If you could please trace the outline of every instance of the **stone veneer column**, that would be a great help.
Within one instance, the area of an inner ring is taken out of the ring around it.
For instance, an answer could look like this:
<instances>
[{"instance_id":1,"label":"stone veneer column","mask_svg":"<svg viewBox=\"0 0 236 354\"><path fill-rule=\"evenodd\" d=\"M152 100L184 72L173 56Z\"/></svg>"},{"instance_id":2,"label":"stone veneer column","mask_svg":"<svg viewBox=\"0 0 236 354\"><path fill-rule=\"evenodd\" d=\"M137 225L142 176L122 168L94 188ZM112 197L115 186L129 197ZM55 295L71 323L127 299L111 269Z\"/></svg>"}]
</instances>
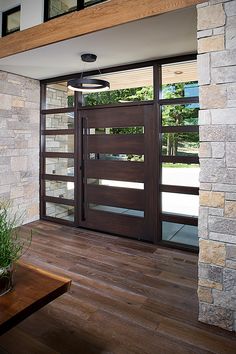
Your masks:
<instances>
[{"instance_id":1,"label":"stone veneer column","mask_svg":"<svg viewBox=\"0 0 236 354\"><path fill-rule=\"evenodd\" d=\"M201 109L199 118L200 130L200 199L199 232L200 249L199 262L199 285L198 289L199 303L199 320L206 323L211 324L230 330L236 330L236 1L211 0L198 6L198 62L200 93L200 105Z\"/></svg>"},{"instance_id":2,"label":"stone veneer column","mask_svg":"<svg viewBox=\"0 0 236 354\"><path fill-rule=\"evenodd\" d=\"M40 105L40 86L38 81L8 73L0 71L0 198L11 199L14 210L19 209L21 213L25 213L24 223L39 219L39 131L40 113L39 109Z\"/></svg>"}]
</instances>

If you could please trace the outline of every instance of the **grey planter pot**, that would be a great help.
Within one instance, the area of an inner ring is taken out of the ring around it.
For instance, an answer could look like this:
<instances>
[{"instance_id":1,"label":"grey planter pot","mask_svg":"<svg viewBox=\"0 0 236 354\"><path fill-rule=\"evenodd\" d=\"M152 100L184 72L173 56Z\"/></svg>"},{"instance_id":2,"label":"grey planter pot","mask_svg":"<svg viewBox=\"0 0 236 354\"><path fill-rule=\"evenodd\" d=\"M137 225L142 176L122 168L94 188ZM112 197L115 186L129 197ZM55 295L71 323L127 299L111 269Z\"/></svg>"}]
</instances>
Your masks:
<instances>
[{"instance_id":1,"label":"grey planter pot","mask_svg":"<svg viewBox=\"0 0 236 354\"><path fill-rule=\"evenodd\" d=\"M1 268L0 266L0 296L1 296L7 293L12 289L13 285L13 266L12 264L5 268Z\"/></svg>"}]
</instances>

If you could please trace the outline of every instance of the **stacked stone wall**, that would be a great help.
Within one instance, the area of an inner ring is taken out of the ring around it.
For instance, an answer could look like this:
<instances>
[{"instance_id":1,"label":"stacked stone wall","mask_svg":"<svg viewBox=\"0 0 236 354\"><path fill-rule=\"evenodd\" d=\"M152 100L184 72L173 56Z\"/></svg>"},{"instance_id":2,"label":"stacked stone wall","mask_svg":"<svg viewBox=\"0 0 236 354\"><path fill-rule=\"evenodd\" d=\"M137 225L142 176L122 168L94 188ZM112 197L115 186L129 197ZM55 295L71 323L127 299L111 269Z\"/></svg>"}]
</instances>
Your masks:
<instances>
[{"instance_id":1,"label":"stacked stone wall","mask_svg":"<svg viewBox=\"0 0 236 354\"><path fill-rule=\"evenodd\" d=\"M0 198L10 199L14 210L19 210L22 215L24 214L24 222L28 222L39 219L39 138L40 116L39 110L40 102L40 86L38 81L0 71L0 76Z\"/></svg>"},{"instance_id":2,"label":"stacked stone wall","mask_svg":"<svg viewBox=\"0 0 236 354\"><path fill-rule=\"evenodd\" d=\"M200 250L199 261L199 286L198 290L199 302L199 320L211 324L230 330L236 330L236 1L211 0L198 6L198 63L200 94L200 114L199 118L200 130L200 202L199 225Z\"/></svg>"}]
</instances>

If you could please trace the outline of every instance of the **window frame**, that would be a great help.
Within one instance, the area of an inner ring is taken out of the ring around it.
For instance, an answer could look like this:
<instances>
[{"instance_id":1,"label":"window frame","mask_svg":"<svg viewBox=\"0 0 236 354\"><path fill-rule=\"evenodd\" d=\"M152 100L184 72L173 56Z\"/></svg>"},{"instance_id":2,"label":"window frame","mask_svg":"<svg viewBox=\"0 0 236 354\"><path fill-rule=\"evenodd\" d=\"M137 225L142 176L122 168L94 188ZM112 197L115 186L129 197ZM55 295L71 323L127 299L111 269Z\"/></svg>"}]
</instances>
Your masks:
<instances>
[{"instance_id":1,"label":"window frame","mask_svg":"<svg viewBox=\"0 0 236 354\"><path fill-rule=\"evenodd\" d=\"M2 15L2 37L4 37L13 33L19 32L20 30L20 22L19 25L19 29L13 31L8 33L7 30L7 22L8 16L15 13L19 11L21 12L21 5L18 5L8 10L3 12Z\"/></svg>"},{"instance_id":2,"label":"window frame","mask_svg":"<svg viewBox=\"0 0 236 354\"><path fill-rule=\"evenodd\" d=\"M77 0L77 2L76 9L51 17L49 15L49 2L52 0L44 0L44 22L50 21L51 20L68 14L73 12L82 10L85 8L101 3L108 0L91 0L91 3L85 4L85 0Z\"/></svg>"}]
</instances>

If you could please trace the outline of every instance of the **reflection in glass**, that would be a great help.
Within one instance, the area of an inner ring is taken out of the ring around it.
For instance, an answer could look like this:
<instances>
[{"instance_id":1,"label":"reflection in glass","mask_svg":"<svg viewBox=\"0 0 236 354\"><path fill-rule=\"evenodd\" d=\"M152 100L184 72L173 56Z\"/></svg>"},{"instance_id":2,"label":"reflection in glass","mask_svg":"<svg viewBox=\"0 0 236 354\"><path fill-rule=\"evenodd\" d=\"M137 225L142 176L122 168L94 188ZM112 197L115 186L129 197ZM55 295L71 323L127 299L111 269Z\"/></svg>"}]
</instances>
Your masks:
<instances>
[{"instance_id":1,"label":"reflection in glass","mask_svg":"<svg viewBox=\"0 0 236 354\"><path fill-rule=\"evenodd\" d=\"M48 3L48 10L49 18L51 18L73 11L77 10L77 0L49 0Z\"/></svg>"},{"instance_id":2,"label":"reflection in glass","mask_svg":"<svg viewBox=\"0 0 236 354\"><path fill-rule=\"evenodd\" d=\"M70 158L47 158L45 159L46 169L46 174L60 175L65 176L74 176L74 159Z\"/></svg>"},{"instance_id":3,"label":"reflection in glass","mask_svg":"<svg viewBox=\"0 0 236 354\"><path fill-rule=\"evenodd\" d=\"M162 166L162 184L168 185L185 186L195 187L199 187L199 178L200 168L198 164L193 164L167 163L163 163Z\"/></svg>"},{"instance_id":4,"label":"reflection in glass","mask_svg":"<svg viewBox=\"0 0 236 354\"><path fill-rule=\"evenodd\" d=\"M172 242L189 245L198 247L198 230L197 226L187 225L169 222L162 222L162 240Z\"/></svg>"},{"instance_id":5,"label":"reflection in glass","mask_svg":"<svg viewBox=\"0 0 236 354\"><path fill-rule=\"evenodd\" d=\"M64 113L52 114L47 114L45 117L46 124L46 128L47 130L56 129L74 129L74 113L72 112L68 113Z\"/></svg>"},{"instance_id":6,"label":"reflection in glass","mask_svg":"<svg viewBox=\"0 0 236 354\"><path fill-rule=\"evenodd\" d=\"M131 161L140 162L144 162L144 155L123 154L109 154L93 153L89 153L89 159L92 160L107 160L126 161Z\"/></svg>"},{"instance_id":7,"label":"reflection in glass","mask_svg":"<svg viewBox=\"0 0 236 354\"><path fill-rule=\"evenodd\" d=\"M166 105L162 106L162 126L183 126L194 125L198 125L198 118L199 104L195 103L194 104L176 105Z\"/></svg>"},{"instance_id":8,"label":"reflection in glass","mask_svg":"<svg viewBox=\"0 0 236 354\"><path fill-rule=\"evenodd\" d=\"M7 14L6 25L6 34L9 34L20 30L20 9L16 11L15 12L8 15Z\"/></svg>"},{"instance_id":9,"label":"reflection in glass","mask_svg":"<svg viewBox=\"0 0 236 354\"><path fill-rule=\"evenodd\" d=\"M47 84L46 89L46 109L62 108L73 107L74 105L74 95L73 91L69 90L67 87L67 82L57 82L59 83Z\"/></svg>"},{"instance_id":10,"label":"reflection in glass","mask_svg":"<svg viewBox=\"0 0 236 354\"><path fill-rule=\"evenodd\" d=\"M108 1L106 0L84 0L84 5L85 7L89 6L94 5L101 2Z\"/></svg>"},{"instance_id":11,"label":"reflection in glass","mask_svg":"<svg viewBox=\"0 0 236 354\"><path fill-rule=\"evenodd\" d=\"M62 204L59 204L46 202L46 216L57 218L69 221L74 222L74 208L75 207Z\"/></svg>"},{"instance_id":12,"label":"reflection in glass","mask_svg":"<svg viewBox=\"0 0 236 354\"><path fill-rule=\"evenodd\" d=\"M137 126L135 127L125 127L101 128L90 128L89 130L89 134L92 135L103 135L105 134L110 135L119 134L123 135L124 134L133 135L140 134L144 134L144 126Z\"/></svg>"},{"instance_id":13,"label":"reflection in glass","mask_svg":"<svg viewBox=\"0 0 236 354\"><path fill-rule=\"evenodd\" d=\"M162 98L165 99L175 98L192 97L197 97L199 94L197 72L197 65L196 60L194 61L185 62L163 65L162 68Z\"/></svg>"},{"instance_id":14,"label":"reflection in glass","mask_svg":"<svg viewBox=\"0 0 236 354\"><path fill-rule=\"evenodd\" d=\"M126 215L139 217L143 218L144 216L144 211L138 210L129 209L117 207L108 206L106 205L94 204L90 203L88 208L99 211L103 211L113 213Z\"/></svg>"},{"instance_id":15,"label":"reflection in glass","mask_svg":"<svg viewBox=\"0 0 236 354\"><path fill-rule=\"evenodd\" d=\"M52 181L46 181L46 196L61 198L68 199L74 199L74 182L53 181Z\"/></svg>"},{"instance_id":16,"label":"reflection in glass","mask_svg":"<svg viewBox=\"0 0 236 354\"><path fill-rule=\"evenodd\" d=\"M98 179L88 178L87 180L87 184L101 185L108 186L125 188L140 189L144 189L144 183L133 182L123 181L112 180Z\"/></svg>"},{"instance_id":17,"label":"reflection in glass","mask_svg":"<svg viewBox=\"0 0 236 354\"><path fill-rule=\"evenodd\" d=\"M197 195L193 195L176 193L172 193L162 192L162 212L165 213L178 215L187 216L191 216L196 217L198 216L199 208L199 196Z\"/></svg>"},{"instance_id":18,"label":"reflection in glass","mask_svg":"<svg viewBox=\"0 0 236 354\"><path fill-rule=\"evenodd\" d=\"M145 67L147 68L142 68L123 71L100 75L91 77L92 78L97 78L105 80L110 82L110 90L102 92L94 93L83 93L83 105L90 106L101 105L105 105L119 103L124 103L138 101L144 101L153 100L153 67Z\"/></svg>"},{"instance_id":19,"label":"reflection in glass","mask_svg":"<svg viewBox=\"0 0 236 354\"><path fill-rule=\"evenodd\" d=\"M46 135L45 138L46 146L45 151L48 152L66 152L73 153L74 151L74 135Z\"/></svg>"},{"instance_id":20,"label":"reflection in glass","mask_svg":"<svg viewBox=\"0 0 236 354\"><path fill-rule=\"evenodd\" d=\"M198 156L199 146L199 133L163 133L162 136L162 155L175 156Z\"/></svg>"}]
</instances>

